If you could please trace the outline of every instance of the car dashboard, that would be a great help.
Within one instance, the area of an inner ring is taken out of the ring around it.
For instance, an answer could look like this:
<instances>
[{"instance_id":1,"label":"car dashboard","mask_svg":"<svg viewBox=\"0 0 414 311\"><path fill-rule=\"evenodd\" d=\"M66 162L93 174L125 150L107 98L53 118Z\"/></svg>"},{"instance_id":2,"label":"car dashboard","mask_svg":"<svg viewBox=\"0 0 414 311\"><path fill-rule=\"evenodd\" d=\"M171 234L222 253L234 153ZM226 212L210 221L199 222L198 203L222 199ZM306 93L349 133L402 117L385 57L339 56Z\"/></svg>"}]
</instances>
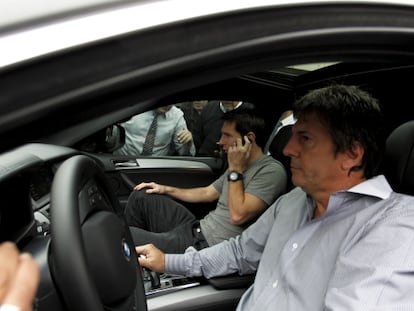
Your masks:
<instances>
[{"instance_id":1,"label":"car dashboard","mask_svg":"<svg viewBox=\"0 0 414 311\"><path fill-rule=\"evenodd\" d=\"M1 166L0 171L0 187L1 191L0 200L0 237L1 241L12 241L18 244L22 249L30 239L37 235L46 235L49 233L50 215L50 192L54 174L62 162L73 155L77 154L77 151L70 148L41 144L29 144L11 151L2 155L0 159Z\"/></svg>"},{"instance_id":2,"label":"car dashboard","mask_svg":"<svg viewBox=\"0 0 414 311\"><path fill-rule=\"evenodd\" d=\"M52 235L50 231L51 221L51 194L54 177L60 166L64 161L81 153L75 149L54 145L32 143L0 155L0 241L14 241L21 250L32 253L41 266L41 280L37 296L38 310L44 309L44 306L53 305L53 309L57 310L61 306L55 289L53 277L49 267L50 263L49 252ZM227 278L208 281L202 278L189 278L173 275L160 275L147 271L143 271L144 288L149 310L158 310L171 309L174 304L178 308L185 301L191 300L196 306L200 300L193 297L208 296L211 302L215 301L216 305L225 296L225 304L229 303L234 306L243 291L253 280L250 276L245 280L239 277Z\"/></svg>"}]
</instances>

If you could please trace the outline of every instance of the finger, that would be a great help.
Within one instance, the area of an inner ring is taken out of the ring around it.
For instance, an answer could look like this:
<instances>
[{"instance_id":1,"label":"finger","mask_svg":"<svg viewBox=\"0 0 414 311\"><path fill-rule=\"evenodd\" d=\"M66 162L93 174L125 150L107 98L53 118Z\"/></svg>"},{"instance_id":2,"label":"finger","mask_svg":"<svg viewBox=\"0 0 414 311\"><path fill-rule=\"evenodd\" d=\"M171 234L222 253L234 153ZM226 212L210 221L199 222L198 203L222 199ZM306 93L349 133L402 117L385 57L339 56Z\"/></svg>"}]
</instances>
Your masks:
<instances>
[{"instance_id":1,"label":"finger","mask_svg":"<svg viewBox=\"0 0 414 311\"><path fill-rule=\"evenodd\" d=\"M153 182L149 183L141 183L133 188L135 189L133 190L139 191L143 189L147 188L145 192L147 193L151 193L155 191L152 191L157 185Z\"/></svg>"},{"instance_id":2,"label":"finger","mask_svg":"<svg viewBox=\"0 0 414 311\"><path fill-rule=\"evenodd\" d=\"M181 143L187 143L192 140L192 136L191 132L187 130L183 130L178 137L178 141Z\"/></svg>"},{"instance_id":3,"label":"finger","mask_svg":"<svg viewBox=\"0 0 414 311\"><path fill-rule=\"evenodd\" d=\"M19 260L19 252L17 248L13 243L9 242L5 242L0 245L0 301L1 303L6 295L13 277L15 274L18 266Z\"/></svg>"},{"instance_id":4,"label":"finger","mask_svg":"<svg viewBox=\"0 0 414 311\"><path fill-rule=\"evenodd\" d=\"M138 264L142 267L147 267L146 262L146 255L144 254L144 250L141 246L140 248L136 247L136 249Z\"/></svg>"},{"instance_id":5,"label":"finger","mask_svg":"<svg viewBox=\"0 0 414 311\"><path fill-rule=\"evenodd\" d=\"M151 244L147 244L143 245L140 245L135 247L135 248L137 255L142 255L147 256L149 252L149 248Z\"/></svg>"},{"instance_id":6,"label":"finger","mask_svg":"<svg viewBox=\"0 0 414 311\"><path fill-rule=\"evenodd\" d=\"M188 132L186 133L182 136L181 141L182 143L186 143L190 141L191 141L192 137L190 133Z\"/></svg>"},{"instance_id":7,"label":"finger","mask_svg":"<svg viewBox=\"0 0 414 311\"><path fill-rule=\"evenodd\" d=\"M151 244L144 244L146 245L136 246L135 249L138 256L138 261L141 266L144 267L152 269L152 266L150 258L152 257L152 251L155 251L156 248Z\"/></svg>"},{"instance_id":8,"label":"finger","mask_svg":"<svg viewBox=\"0 0 414 311\"><path fill-rule=\"evenodd\" d=\"M184 133L188 132L184 129L182 129L177 133L177 137L180 138L184 135L186 134Z\"/></svg>"},{"instance_id":9,"label":"finger","mask_svg":"<svg viewBox=\"0 0 414 311\"><path fill-rule=\"evenodd\" d=\"M142 257L138 257L138 262L140 266L146 268L150 268L147 263L148 263L147 259Z\"/></svg>"},{"instance_id":10,"label":"finger","mask_svg":"<svg viewBox=\"0 0 414 311\"><path fill-rule=\"evenodd\" d=\"M154 193L161 193L161 187L158 185L155 184L151 185L151 186L147 188L145 192L149 194Z\"/></svg>"},{"instance_id":11,"label":"finger","mask_svg":"<svg viewBox=\"0 0 414 311\"><path fill-rule=\"evenodd\" d=\"M137 255L139 256L140 254L144 254L145 256L144 250L145 250L144 246L136 246L135 249Z\"/></svg>"},{"instance_id":12,"label":"finger","mask_svg":"<svg viewBox=\"0 0 414 311\"><path fill-rule=\"evenodd\" d=\"M10 290L4 299L3 304L9 304L19 306L24 311L28 311L32 309L33 299L34 299L39 281L40 273L38 264L36 262L30 254L22 254L19 259L19 266L14 279L13 280Z\"/></svg>"},{"instance_id":13,"label":"finger","mask_svg":"<svg viewBox=\"0 0 414 311\"><path fill-rule=\"evenodd\" d=\"M141 183L137 185L134 187L134 190L141 190L143 188L147 187L148 184L146 183Z\"/></svg>"},{"instance_id":14,"label":"finger","mask_svg":"<svg viewBox=\"0 0 414 311\"><path fill-rule=\"evenodd\" d=\"M252 145L251 144L251 142L249 138L247 137L249 136L243 136L244 144L246 146Z\"/></svg>"},{"instance_id":15,"label":"finger","mask_svg":"<svg viewBox=\"0 0 414 311\"><path fill-rule=\"evenodd\" d=\"M252 148L252 143L250 142L246 145L247 147L247 153L249 154Z\"/></svg>"},{"instance_id":16,"label":"finger","mask_svg":"<svg viewBox=\"0 0 414 311\"><path fill-rule=\"evenodd\" d=\"M142 254L140 254L139 256L138 254L137 260L138 258L138 262L141 267L148 267L147 262L146 256Z\"/></svg>"},{"instance_id":17,"label":"finger","mask_svg":"<svg viewBox=\"0 0 414 311\"><path fill-rule=\"evenodd\" d=\"M177 135L177 139L179 143L182 143L183 141L183 135Z\"/></svg>"}]
</instances>

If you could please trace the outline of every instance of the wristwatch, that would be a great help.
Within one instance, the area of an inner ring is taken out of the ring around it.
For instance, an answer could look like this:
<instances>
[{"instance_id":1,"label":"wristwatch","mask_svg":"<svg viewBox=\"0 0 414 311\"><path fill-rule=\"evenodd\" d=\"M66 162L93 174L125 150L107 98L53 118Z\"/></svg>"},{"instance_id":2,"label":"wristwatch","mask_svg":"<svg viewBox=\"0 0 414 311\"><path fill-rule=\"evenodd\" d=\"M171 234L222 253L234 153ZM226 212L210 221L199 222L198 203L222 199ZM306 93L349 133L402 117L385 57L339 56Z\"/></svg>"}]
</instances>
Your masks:
<instances>
[{"instance_id":1,"label":"wristwatch","mask_svg":"<svg viewBox=\"0 0 414 311\"><path fill-rule=\"evenodd\" d=\"M231 171L228 175L228 181L235 181L242 180L243 178L243 174L240 173L236 171Z\"/></svg>"}]
</instances>

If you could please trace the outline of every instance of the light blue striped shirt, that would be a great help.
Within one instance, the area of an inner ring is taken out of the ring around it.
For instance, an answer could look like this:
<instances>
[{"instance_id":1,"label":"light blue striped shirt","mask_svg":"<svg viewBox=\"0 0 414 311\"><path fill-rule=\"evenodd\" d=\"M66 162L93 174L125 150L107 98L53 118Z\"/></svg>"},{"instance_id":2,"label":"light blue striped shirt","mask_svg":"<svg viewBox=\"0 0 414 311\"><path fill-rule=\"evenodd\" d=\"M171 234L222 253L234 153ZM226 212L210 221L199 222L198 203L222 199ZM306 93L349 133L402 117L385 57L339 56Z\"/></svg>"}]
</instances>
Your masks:
<instances>
[{"instance_id":1,"label":"light blue striped shirt","mask_svg":"<svg viewBox=\"0 0 414 311\"><path fill-rule=\"evenodd\" d=\"M330 199L327 210L323 216L312 220L314 202L298 187L280 198L259 218L257 222L244 231L242 235L198 252L194 248L190 248L182 255L166 254L166 272L191 276L205 275L207 278L237 272L243 274L257 271L255 282L242 297L237 310L280 310L284 311L351 310L414 310L414 197L393 192L383 175L366 181L350 189L333 194Z\"/></svg>"},{"instance_id":2,"label":"light blue striped shirt","mask_svg":"<svg viewBox=\"0 0 414 311\"><path fill-rule=\"evenodd\" d=\"M185 144L178 143L177 134L183 129L187 129L187 127L182 110L172 105L171 109L164 113L158 115L158 125L152 155L155 156L162 156L171 155L172 151L176 151L180 155L194 156L195 152L195 147L193 141ZM114 154L121 155L134 155L139 156L142 151L144 142L149 128L154 117L154 111L152 110L137 115L121 125L125 128L125 144L119 149L114 151Z\"/></svg>"}]
</instances>

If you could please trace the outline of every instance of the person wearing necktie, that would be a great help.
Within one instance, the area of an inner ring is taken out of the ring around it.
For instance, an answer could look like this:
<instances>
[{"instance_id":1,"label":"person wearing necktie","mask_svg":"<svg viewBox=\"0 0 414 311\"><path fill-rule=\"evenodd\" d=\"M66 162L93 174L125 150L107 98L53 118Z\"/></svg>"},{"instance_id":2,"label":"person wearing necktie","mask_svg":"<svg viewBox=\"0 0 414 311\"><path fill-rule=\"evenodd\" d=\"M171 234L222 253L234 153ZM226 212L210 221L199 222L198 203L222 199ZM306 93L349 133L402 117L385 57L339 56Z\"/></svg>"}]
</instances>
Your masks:
<instances>
[{"instance_id":1,"label":"person wearing necktie","mask_svg":"<svg viewBox=\"0 0 414 311\"><path fill-rule=\"evenodd\" d=\"M166 156L170 155L191 156L195 156L195 148L191 133L188 129L182 111L173 105L169 105L160 107L154 110L142 113L135 116L120 125L125 129L125 142L123 146L112 153L119 155Z\"/></svg>"}]
</instances>

